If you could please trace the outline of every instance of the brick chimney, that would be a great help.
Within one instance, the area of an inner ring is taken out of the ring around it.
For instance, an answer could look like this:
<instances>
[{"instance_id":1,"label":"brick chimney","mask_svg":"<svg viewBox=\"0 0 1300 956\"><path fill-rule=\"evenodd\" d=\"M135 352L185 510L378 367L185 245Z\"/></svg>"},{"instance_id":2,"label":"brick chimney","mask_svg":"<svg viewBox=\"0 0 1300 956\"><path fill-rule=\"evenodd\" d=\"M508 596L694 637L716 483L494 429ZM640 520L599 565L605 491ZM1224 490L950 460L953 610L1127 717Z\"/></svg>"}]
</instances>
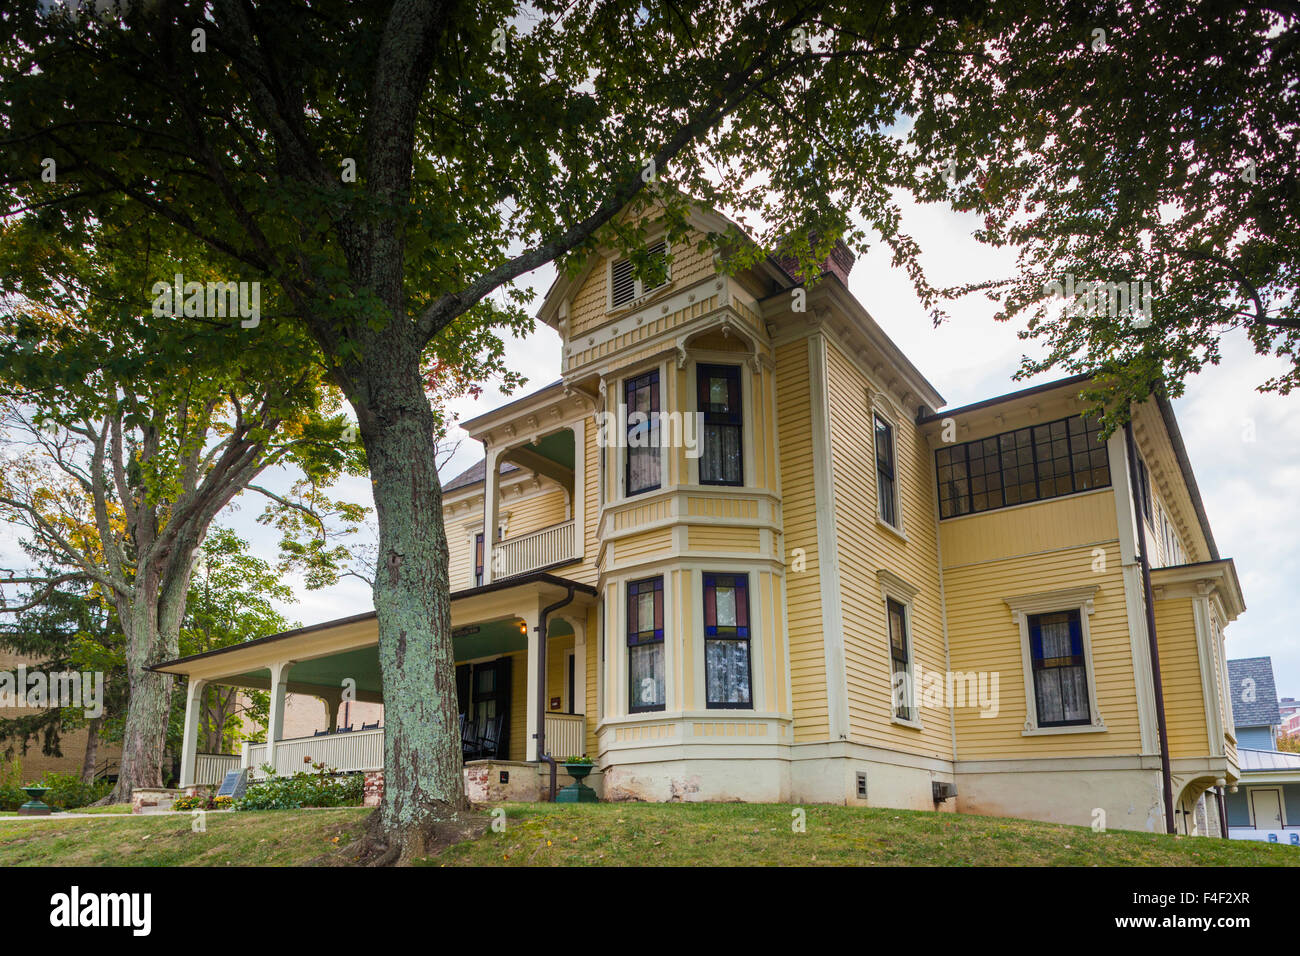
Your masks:
<instances>
[{"instance_id":1,"label":"brick chimney","mask_svg":"<svg viewBox=\"0 0 1300 956\"><path fill-rule=\"evenodd\" d=\"M828 273L836 276L847 286L848 276L855 262L855 256L849 248L841 241L837 241L828 258L822 263L820 272L824 274ZM797 281L802 281L802 276L799 270L797 258L793 256L778 254L777 259L779 265L789 276Z\"/></svg>"}]
</instances>

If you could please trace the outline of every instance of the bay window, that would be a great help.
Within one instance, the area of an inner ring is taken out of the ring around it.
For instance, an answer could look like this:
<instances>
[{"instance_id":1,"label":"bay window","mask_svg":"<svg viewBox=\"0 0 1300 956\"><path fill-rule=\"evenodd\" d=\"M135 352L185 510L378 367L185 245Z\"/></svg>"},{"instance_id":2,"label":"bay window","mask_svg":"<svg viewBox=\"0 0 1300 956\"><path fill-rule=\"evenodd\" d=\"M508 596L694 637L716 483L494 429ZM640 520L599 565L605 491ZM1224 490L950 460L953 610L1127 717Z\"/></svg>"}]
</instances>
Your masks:
<instances>
[{"instance_id":1,"label":"bay window","mask_svg":"<svg viewBox=\"0 0 1300 956\"><path fill-rule=\"evenodd\" d=\"M629 711L634 713L664 710L666 702L664 640L663 577L657 577L627 583L627 630L629 697Z\"/></svg>"},{"instance_id":2,"label":"bay window","mask_svg":"<svg viewBox=\"0 0 1300 956\"><path fill-rule=\"evenodd\" d=\"M659 446L659 422L660 402L658 369L626 380L624 386L627 420L626 427L625 492L628 496L660 488L661 458Z\"/></svg>"},{"instance_id":3,"label":"bay window","mask_svg":"<svg viewBox=\"0 0 1300 956\"><path fill-rule=\"evenodd\" d=\"M703 577L705 640L706 701L707 708L753 708L747 575L705 573Z\"/></svg>"},{"instance_id":4,"label":"bay window","mask_svg":"<svg viewBox=\"0 0 1300 956\"><path fill-rule=\"evenodd\" d=\"M740 370L738 366L699 364L697 368L697 396L699 412L703 415L702 453L699 462L701 484L743 485L743 424L740 382Z\"/></svg>"}]
</instances>

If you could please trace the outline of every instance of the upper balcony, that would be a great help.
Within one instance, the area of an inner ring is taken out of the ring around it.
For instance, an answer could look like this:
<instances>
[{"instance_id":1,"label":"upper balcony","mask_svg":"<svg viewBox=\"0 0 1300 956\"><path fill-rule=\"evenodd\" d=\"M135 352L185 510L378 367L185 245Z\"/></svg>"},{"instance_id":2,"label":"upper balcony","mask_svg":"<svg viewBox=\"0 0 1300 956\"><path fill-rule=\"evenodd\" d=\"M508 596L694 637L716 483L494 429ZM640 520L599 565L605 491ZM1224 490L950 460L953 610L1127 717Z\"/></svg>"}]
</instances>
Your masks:
<instances>
[{"instance_id":1,"label":"upper balcony","mask_svg":"<svg viewBox=\"0 0 1300 956\"><path fill-rule=\"evenodd\" d=\"M467 432L485 445L485 463L449 485L452 493L471 484L480 486L482 498L462 499L471 510L467 521L456 521L457 502L449 510L448 526L453 537L458 528L469 533L468 554L458 551L459 540L452 541L453 565L453 590L463 578L474 587L542 570L554 569L583 561L589 496L595 496L594 456L589 454L588 417L594 404L587 394L556 383L464 424Z\"/></svg>"}]
</instances>

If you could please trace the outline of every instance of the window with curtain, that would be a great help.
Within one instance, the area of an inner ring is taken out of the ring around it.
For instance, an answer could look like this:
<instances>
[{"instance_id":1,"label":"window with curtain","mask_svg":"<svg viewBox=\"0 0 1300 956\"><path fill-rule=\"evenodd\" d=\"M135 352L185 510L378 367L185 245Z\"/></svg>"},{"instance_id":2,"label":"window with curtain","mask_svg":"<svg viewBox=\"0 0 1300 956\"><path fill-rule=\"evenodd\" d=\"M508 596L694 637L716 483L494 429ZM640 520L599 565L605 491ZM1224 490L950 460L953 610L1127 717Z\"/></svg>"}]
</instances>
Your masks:
<instances>
[{"instance_id":1,"label":"window with curtain","mask_svg":"<svg viewBox=\"0 0 1300 956\"><path fill-rule=\"evenodd\" d=\"M1071 611L1029 616L1029 632L1038 727L1065 726L1090 723L1091 719L1080 611Z\"/></svg>"},{"instance_id":2,"label":"window with curtain","mask_svg":"<svg viewBox=\"0 0 1300 956\"><path fill-rule=\"evenodd\" d=\"M629 678L629 708L632 713L664 710L666 702L663 615L663 577L656 577L627 583L627 634Z\"/></svg>"},{"instance_id":3,"label":"window with curtain","mask_svg":"<svg viewBox=\"0 0 1300 956\"><path fill-rule=\"evenodd\" d=\"M624 388L627 417L625 487L628 496L659 488L661 483L661 462L658 414L660 410L659 379L658 369L626 380Z\"/></svg>"},{"instance_id":4,"label":"window with curtain","mask_svg":"<svg viewBox=\"0 0 1300 956\"><path fill-rule=\"evenodd\" d=\"M907 631L908 622L905 604L888 598L886 602L891 660L891 685L893 689L894 715L901 720L916 721L913 690L910 686L911 671L910 662L910 650Z\"/></svg>"},{"instance_id":5,"label":"window with curtain","mask_svg":"<svg viewBox=\"0 0 1300 956\"><path fill-rule=\"evenodd\" d=\"M894 434L892 426L878 415L874 419L878 507L878 513L881 520L893 527L899 528L896 484Z\"/></svg>"},{"instance_id":6,"label":"window with curtain","mask_svg":"<svg viewBox=\"0 0 1300 956\"><path fill-rule=\"evenodd\" d=\"M484 555L485 547L484 534L481 532L475 535L475 558L474 583L475 587L483 585L484 581Z\"/></svg>"},{"instance_id":7,"label":"window with curtain","mask_svg":"<svg viewBox=\"0 0 1300 956\"><path fill-rule=\"evenodd\" d=\"M707 708L753 708L747 575L705 573L703 577L705 638L706 703Z\"/></svg>"},{"instance_id":8,"label":"window with curtain","mask_svg":"<svg viewBox=\"0 0 1300 956\"><path fill-rule=\"evenodd\" d=\"M743 485L743 421L740 389L741 371L738 366L699 364L697 368L697 391L698 407L703 416L702 450L699 465L701 484Z\"/></svg>"}]
</instances>

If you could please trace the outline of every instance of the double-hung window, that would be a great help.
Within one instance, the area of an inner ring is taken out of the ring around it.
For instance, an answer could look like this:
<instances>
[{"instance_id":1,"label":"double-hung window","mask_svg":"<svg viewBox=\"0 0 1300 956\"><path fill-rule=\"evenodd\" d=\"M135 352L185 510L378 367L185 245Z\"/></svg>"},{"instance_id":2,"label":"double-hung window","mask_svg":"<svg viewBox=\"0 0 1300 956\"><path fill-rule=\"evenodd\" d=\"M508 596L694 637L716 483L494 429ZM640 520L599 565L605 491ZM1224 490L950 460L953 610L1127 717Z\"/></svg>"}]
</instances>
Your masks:
<instances>
[{"instance_id":1,"label":"double-hung window","mask_svg":"<svg viewBox=\"0 0 1300 956\"><path fill-rule=\"evenodd\" d=\"M1091 723L1089 689L1080 612L1075 610L1028 616L1030 651L1037 711L1037 727L1078 725Z\"/></svg>"},{"instance_id":2,"label":"double-hung window","mask_svg":"<svg viewBox=\"0 0 1300 956\"><path fill-rule=\"evenodd\" d=\"M703 580L705 640L706 702L707 708L753 708L748 602L748 579L746 574L727 574L704 573Z\"/></svg>"},{"instance_id":3,"label":"double-hung window","mask_svg":"<svg viewBox=\"0 0 1300 956\"><path fill-rule=\"evenodd\" d=\"M485 535L481 532L475 535L475 553L474 586L482 586L484 582Z\"/></svg>"},{"instance_id":4,"label":"double-hung window","mask_svg":"<svg viewBox=\"0 0 1300 956\"><path fill-rule=\"evenodd\" d=\"M640 376L627 379L623 385L627 418L626 425L625 493L629 496L659 488L661 483L660 420L659 370L653 370Z\"/></svg>"},{"instance_id":5,"label":"double-hung window","mask_svg":"<svg viewBox=\"0 0 1300 956\"><path fill-rule=\"evenodd\" d=\"M895 462L896 458L893 427L877 414L874 419L876 472L877 480L878 514L880 519L891 527L897 528L901 527L898 514L898 505Z\"/></svg>"},{"instance_id":6,"label":"double-hung window","mask_svg":"<svg viewBox=\"0 0 1300 956\"><path fill-rule=\"evenodd\" d=\"M663 577L657 577L627 583L627 630L629 693L629 711L634 713L664 710L666 702L665 683Z\"/></svg>"},{"instance_id":7,"label":"double-hung window","mask_svg":"<svg viewBox=\"0 0 1300 956\"><path fill-rule=\"evenodd\" d=\"M743 424L740 388L740 370L739 366L700 364L697 368L697 391L698 407L703 417L703 445L699 462L701 484L743 485Z\"/></svg>"},{"instance_id":8,"label":"double-hung window","mask_svg":"<svg viewBox=\"0 0 1300 956\"><path fill-rule=\"evenodd\" d=\"M908 625L906 605L892 599L886 599L891 663L891 685L893 689L894 716L899 720L912 721L916 720L915 697L911 682L910 645L907 629Z\"/></svg>"}]
</instances>

